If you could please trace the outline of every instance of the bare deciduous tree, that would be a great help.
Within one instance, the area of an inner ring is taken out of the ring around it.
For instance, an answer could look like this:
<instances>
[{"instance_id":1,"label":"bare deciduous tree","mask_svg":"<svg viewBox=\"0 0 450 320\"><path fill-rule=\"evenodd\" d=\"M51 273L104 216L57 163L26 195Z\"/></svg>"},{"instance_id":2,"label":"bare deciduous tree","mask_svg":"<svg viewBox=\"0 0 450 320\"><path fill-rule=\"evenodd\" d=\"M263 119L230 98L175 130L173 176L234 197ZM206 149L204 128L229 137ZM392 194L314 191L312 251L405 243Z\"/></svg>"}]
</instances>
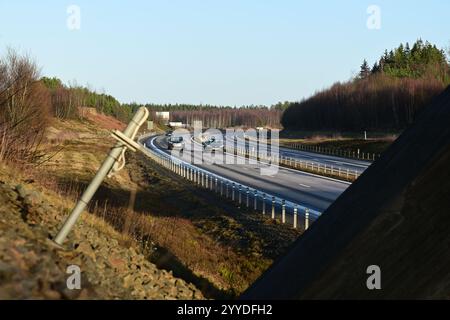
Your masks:
<instances>
[{"instance_id":1,"label":"bare deciduous tree","mask_svg":"<svg viewBox=\"0 0 450 320\"><path fill-rule=\"evenodd\" d=\"M7 159L22 162L32 161L37 157L39 145L42 139L49 120L50 106L50 96L47 89L38 81L39 77L39 71L35 62L28 55L21 55L12 49L8 49L5 57L0 59L0 135L1 139L0 156L0 160Z\"/></svg>"}]
</instances>

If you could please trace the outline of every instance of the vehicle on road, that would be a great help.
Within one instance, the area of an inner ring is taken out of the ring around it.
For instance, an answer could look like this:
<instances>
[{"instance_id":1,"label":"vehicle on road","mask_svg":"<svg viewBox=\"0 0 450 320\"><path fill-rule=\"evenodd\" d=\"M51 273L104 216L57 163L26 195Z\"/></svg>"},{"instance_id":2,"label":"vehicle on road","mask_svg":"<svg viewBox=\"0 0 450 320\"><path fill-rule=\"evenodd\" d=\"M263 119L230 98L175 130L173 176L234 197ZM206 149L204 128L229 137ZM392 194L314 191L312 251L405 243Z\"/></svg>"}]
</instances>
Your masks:
<instances>
[{"instance_id":1,"label":"vehicle on road","mask_svg":"<svg viewBox=\"0 0 450 320\"><path fill-rule=\"evenodd\" d=\"M175 137L171 136L168 141L168 150L172 150L175 149L180 150L180 151L184 149L184 144L183 137Z\"/></svg>"},{"instance_id":2,"label":"vehicle on road","mask_svg":"<svg viewBox=\"0 0 450 320\"><path fill-rule=\"evenodd\" d=\"M213 152L214 153L218 150L222 150L222 152L224 148L223 144L223 140L219 138L218 140L216 137L212 136L207 140L203 142L202 141L203 149L205 150L209 150Z\"/></svg>"}]
</instances>

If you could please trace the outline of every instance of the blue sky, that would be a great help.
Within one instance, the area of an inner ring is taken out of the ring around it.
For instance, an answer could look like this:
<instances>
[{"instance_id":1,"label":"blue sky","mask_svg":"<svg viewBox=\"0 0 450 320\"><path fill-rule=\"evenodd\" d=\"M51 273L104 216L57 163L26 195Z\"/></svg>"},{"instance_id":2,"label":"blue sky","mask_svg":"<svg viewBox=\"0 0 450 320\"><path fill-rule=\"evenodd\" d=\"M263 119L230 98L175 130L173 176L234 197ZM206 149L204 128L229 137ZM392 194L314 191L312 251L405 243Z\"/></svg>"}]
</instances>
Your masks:
<instances>
[{"instance_id":1,"label":"blue sky","mask_svg":"<svg viewBox=\"0 0 450 320\"><path fill-rule=\"evenodd\" d=\"M0 55L8 46L32 55L41 67L43 75L56 76L66 82L73 81L113 95L122 102L187 103L204 103L226 105L262 104L270 105L278 101L299 100L338 81L346 80L356 73L362 60L366 57L371 64L382 54L385 48L393 48L401 42L413 42L420 37L444 48L450 46L450 1L437 0L421 1L336 0L332 1L218 0L112 1L0 0ZM377 5L381 10L381 30L371 30L366 27L367 9L371 5ZM69 31L66 22L69 16L66 11L69 5L77 5L81 10L81 30Z\"/></svg>"}]
</instances>

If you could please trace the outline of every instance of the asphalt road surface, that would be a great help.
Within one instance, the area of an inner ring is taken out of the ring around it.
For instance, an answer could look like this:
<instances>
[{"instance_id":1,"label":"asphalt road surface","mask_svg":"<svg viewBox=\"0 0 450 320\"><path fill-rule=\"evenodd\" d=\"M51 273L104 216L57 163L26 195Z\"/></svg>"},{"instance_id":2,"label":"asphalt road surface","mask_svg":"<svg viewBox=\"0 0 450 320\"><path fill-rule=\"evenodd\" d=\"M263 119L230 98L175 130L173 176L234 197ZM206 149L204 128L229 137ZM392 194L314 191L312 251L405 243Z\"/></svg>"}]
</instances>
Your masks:
<instances>
[{"instance_id":1,"label":"asphalt road surface","mask_svg":"<svg viewBox=\"0 0 450 320\"><path fill-rule=\"evenodd\" d=\"M349 183L344 182L333 179L295 170L279 167L277 172L272 175L261 175L261 168L268 165L263 163L249 164L248 161L244 164L237 164L238 158L242 162L243 158L238 156L228 155L234 159L233 164L194 164L198 167L223 177L263 191L278 197L301 205L317 211L322 212L349 186ZM149 139L146 143L148 148L156 148L168 154L172 154L167 148L167 138L164 136L158 136ZM316 155L324 161L335 161L334 157L323 155Z\"/></svg>"}]
</instances>

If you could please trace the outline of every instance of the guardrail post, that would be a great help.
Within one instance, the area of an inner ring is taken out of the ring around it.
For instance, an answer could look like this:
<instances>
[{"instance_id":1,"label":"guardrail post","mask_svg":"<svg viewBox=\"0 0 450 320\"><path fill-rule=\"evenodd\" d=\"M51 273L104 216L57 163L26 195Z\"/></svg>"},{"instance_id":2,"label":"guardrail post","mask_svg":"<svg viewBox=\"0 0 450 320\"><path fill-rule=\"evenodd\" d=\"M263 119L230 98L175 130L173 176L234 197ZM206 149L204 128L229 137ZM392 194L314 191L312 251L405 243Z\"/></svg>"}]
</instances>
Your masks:
<instances>
[{"instance_id":1,"label":"guardrail post","mask_svg":"<svg viewBox=\"0 0 450 320\"><path fill-rule=\"evenodd\" d=\"M256 212L257 208L257 193L258 195L256 188L254 191L254 209Z\"/></svg>"},{"instance_id":2,"label":"guardrail post","mask_svg":"<svg viewBox=\"0 0 450 320\"><path fill-rule=\"evenodd\" d=\"M286 208L285 201L283 198L282 203L282 223L284 224L286 221Z\"/></svg>"},{"instance_id":3,"label":"guardrail post","mask_svg":"<svg viewBox=\"0 0 450 320\"><path fill-rule=\"evenodd\" d=\"M235 184L233 181L232 186L232 201L235 201Z\"/></svg>"},{"instance_id":4,"label":"guardrail post","mask_svg":"<svg viewBox=\"0 0 450 320\"><path fill-rule=\"evenodd\" d=\"M246 207L249 208L249 187L247 187L246 194Z\"/></svg>"},{"instance_id":5,"label":"guardrail post","mask_svg":"<svg viewBox=\"0 0 450 320\"><path fill-rule=\"evenodd\" d=\"M263 197L262 210L262 214L265 215L266 213L266 195L264 192Z\"/></svg>"},{"instance_id":6,"label":"guardrail post","mask_svg":"<svg viewBox=\"0 0 450 320\"><path fill-rule=\"evenodd\" d=\"M238 202L240 206L241 204L241 187L243 186L239 185L238 192Z\"/></svg>"},{"instance_id":7,"label":"guardrail post","mask_svg":"<svg viewBox=\"0 0 450 320\"><path fill-rule=\"evenodd\" d=\"M218 193L218 179L219 178L215 177L215 192Z\"/></svg>"},{"instance_id":8,"label":"guardrail post","mask_svg":"<svg viewBox=\"0 0 450 320\"><path fill-rule=\"evenodd\" d=\"M272 219L275 219L275 198L276 197L272 196L272 209L271 213Z\"/></svg>"},{"instance_id":9,"label":"guardrail post","mask_svg":"<svg viewBox=\"0 0 450 320\"><path fill-rule=\"evenodd\" d=\"M297 214L298 210L297 205L294 205L294 209L293 224L293 228L296 229L297 229Z\"/></svg>"},{"instance_id":10,"label":"guardrail post","mask_svg":"<svg viewBox=\"0 0 450 320\"><path fill-rule=\"evenodd\" d=\"M214 179L212 175L210 178L210 191L213 191L214 189Z\"/></svg>"},{"instance_id":11,"label":"guardrail post","mask_svg":"<svg viewBox=\"0 0 450 320\"><path fill-rule=\"evenodd\" d=\"M307 207L305 210L305 232L309 227L309 210Z\"/></svg>"}]
</instances>

